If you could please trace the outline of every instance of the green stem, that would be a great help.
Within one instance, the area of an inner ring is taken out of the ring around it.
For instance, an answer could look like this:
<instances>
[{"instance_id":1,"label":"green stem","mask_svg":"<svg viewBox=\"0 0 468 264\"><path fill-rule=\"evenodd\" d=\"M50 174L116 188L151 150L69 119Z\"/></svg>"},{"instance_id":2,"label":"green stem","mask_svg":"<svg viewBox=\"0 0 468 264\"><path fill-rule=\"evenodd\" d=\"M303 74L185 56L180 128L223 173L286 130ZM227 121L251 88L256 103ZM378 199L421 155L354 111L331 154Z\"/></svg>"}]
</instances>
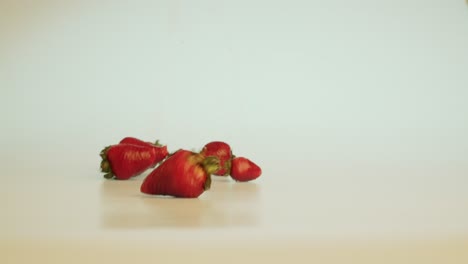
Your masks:
<instances>
[{"instance_id":1,"label":"green stem","mask_svg":"<svg viewBox=\"0 0 468 264\"><path fill-rule=\"evenodd\" d=\"M211 186L211 180L212 182L211 177L211 175L209 174L208 173L207 178L204 184L204 188L202 189L207 190L209 190Z\"/></svg>"}]
</instances>

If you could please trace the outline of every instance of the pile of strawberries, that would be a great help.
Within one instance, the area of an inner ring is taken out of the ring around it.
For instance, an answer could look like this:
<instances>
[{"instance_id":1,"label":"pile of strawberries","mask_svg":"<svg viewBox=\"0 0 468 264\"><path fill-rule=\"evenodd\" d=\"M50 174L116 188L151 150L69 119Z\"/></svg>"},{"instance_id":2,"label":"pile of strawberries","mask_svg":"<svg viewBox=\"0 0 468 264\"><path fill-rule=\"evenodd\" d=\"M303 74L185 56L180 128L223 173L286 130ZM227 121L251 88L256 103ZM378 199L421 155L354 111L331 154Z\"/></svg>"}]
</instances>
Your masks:
<instances>
[{"instance_id":1,"label":"pile of strawberries","mask_svg":"<svg viewBox=\"0 0 468 264\"><path fill-rule=\"evenodd\" d=\"M230 175L234 180L243 182L257 179L261 174L261 168L249 159L242 157L235 157L232 153L231 147L226 142L214 141L206 144L200 152L195 152L181 149L169 154L167 147L160 144L148 142L132 137L126 137L117 144L106 147L99 153L102 159L100 168L106 179L126 180L141 174L148 169L153 168L152 172L145 178L140 189L144 194L159 195L167 195L176 197L193 198L199 197L204 191L209 189L211 185L211 175L224 176Z\"/></svg>"}]
</instances>

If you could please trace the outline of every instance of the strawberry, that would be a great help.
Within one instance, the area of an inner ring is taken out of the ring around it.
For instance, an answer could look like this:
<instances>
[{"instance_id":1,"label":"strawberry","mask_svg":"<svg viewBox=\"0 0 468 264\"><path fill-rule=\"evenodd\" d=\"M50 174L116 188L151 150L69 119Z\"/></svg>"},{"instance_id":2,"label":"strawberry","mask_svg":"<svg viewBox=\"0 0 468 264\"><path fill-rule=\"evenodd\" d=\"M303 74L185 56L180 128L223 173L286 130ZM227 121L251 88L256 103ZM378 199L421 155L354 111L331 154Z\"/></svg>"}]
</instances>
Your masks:
<instances>
[{"instance_id":1,"label":"strawberry","mask_svg":"<svg viewBox=\"0 0 468 264\"><path fill-rule=\"evenodd\" d=\"M151 167L157 166L155 165L160 162L165 158L167 157L169 153L168 154L167 146L164 146L159 143L159 140L154 143L150 142L146 142L134 137L124 137L120 142L120 143L136 145L141 146L147 146L154 148L155 150L156 155L154 163Z\"/></svg>"},{"instance_id":2,"label":"strawberry","mask_svg":"<svg viewBox=\"0 0 468 264\"><path fill-rule=\"evenodd\" d=\"M214 156L218 158L220 163L220 168L212 174L222 176L228 176L231 169L231 161L233 157L231 147L227 143L219 141L214 141L205 145L200 153L205 156Z\"/></svg>"},{"instance_id":3,"label":"strawberry","mask_svg":"<svg viewBox=\"0 0 468 264\"><path fill-rule=\"evenodd\" d=\"M253 180L257 178L261 175L262 172L260 167L253 162L246 158L242 157L237 157L232 160L231 172L230 174L233 179L237 181L248 181Z\"/></svg>"},{"instance_id":4,"label":"strawberry","mask_svg":"<svg viewBox=\"0 0 468 264\"><path fill-rule=\"evenodd\" d=\"M104 177L108 179L114 178L122 180L125 180L140 174L149 168L155 163L157 157L155 148L147 146L141 146L129 144L119 144L115 145L112 145L105 148L101 151L100 155L102 159L101 164L101 171L105 173Z\"/></svg>"},{"instance_id":5,"label":"strawberry","mask_svg":"<svg viewBox=\"0 0 468 264\"><path fill-rule=\"evenodd\" d=\"M191 198L195 198L201 195L204 191L209 189L211 184L211 174L219 168L219 160L215 157L207 157L198 153L181 149L171 155L159 166L148 175L143 182L140 188L141 192L146 194L161 195L168 195L178 197Z\"/></svg>"}]
</instances>

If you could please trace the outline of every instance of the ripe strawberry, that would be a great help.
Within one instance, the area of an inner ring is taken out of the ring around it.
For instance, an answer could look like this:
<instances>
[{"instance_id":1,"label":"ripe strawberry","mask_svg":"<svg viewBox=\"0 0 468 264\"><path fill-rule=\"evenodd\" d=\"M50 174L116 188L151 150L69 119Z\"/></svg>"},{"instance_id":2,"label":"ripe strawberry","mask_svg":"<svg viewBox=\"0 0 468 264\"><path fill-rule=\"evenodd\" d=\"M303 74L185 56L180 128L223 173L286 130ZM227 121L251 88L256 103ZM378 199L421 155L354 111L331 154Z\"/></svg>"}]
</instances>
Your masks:
<instances>
[{"instance_id":1,"label":"ripe strawberry","mask_svg":"<svg viewBox=\"0 0 468 264\"><path fill-rule=\"evenodd\" d=\"M212 174L222 176L228 176L231 169L231 161L233 157L231 147L227 143L219 141L214 141L205 145L200 153L205 156L214 156L218 158L220 163L219 169Z\"/></svg>"},{"instance_id":2,"label":"ripe strawberry","mask_svg":"<svg viewBox=\"0 0 468 264\"><path fill-rule=\"evenodd\" d=\"M154 163L151 167L154 167L158 163L168 156L169 152L168 154L167 146L164 146L159 143L159 141L156 141L155 143L143 141L137 138L131 137L125 137L120 141L121 145L122 143L135 145L142 146L147 146L154 148L155 150L156 155Z\"/></svg>"},{"instance_id":3,"label":"ripe strawberry","mask_svg":"<svg viewBox=\"0 0 468 264\"><path fill-rule=\"evenodd\" d=\"M257 178L261 175L262 172L260 167L248 159L243 157L237 157L232 160L231 174L230 172L230 174L233 179L237 181L248 181L253 180Z\"/></svg>"},{"instance_id":4,"label":"ripe strawberry","mask_svg":"<svg viewBox=\"0 0 468 264\"><path fill-rule=\"evenodd\" d=\"M154 148L147 146L140 146L129 144L118 144L109 146L103 149L100 154L102 158L101 165L101 171L105 173L104 177L108 179L114 178L122 180L125 180L140 174L152 166L155 162L157 156Z\"/></svg>"},{"instance_id":5,"label":"ripe strawberry","mask_svg":"<svg viewBox=\"0 0 468 264\"><path fill-rule=\"evenodd\" d=\"M209 189L211 184L211 174L219 168L219 160L215 157L207 157L201 154L186 150L181 149L171 155L159 166L148 175L143 182L140 189L142 193L157 195L169 195L177 197L195 198L201 195L204 191Z\"/></svg>"}]
</instances>

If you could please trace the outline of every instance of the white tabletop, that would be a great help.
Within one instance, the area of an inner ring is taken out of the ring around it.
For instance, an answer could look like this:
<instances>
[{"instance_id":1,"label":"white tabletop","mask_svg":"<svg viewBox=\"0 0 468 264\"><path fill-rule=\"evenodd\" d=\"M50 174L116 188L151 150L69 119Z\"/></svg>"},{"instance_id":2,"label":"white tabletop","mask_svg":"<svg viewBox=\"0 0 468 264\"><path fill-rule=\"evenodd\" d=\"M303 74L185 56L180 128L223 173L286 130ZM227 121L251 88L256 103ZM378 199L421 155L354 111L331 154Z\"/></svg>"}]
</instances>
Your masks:
<instances>
[{"instance_id":1,"label":"white tabletop","mask_svg":"<svg viewBox=\"0 0 468 264\"><path fill-rule=\"evenodd\" d=\"M0 3L0 108L1 112L0 263L134 263L141 261L228 263L250 262L389 263L468 263L468 108L468 6L462 1L273 1L178 1L89 2L57 3L49 1L23 6L12 0ZM228 141L236 155L250 158L262 167L263 175L253 182L239 183L227 177L213 177L212 188L197 199L183 199L145 195L139 192L140 184L149 171L128 181L105 180L99 170L99 150L127 136L135 136L149 141L160 139L172 151L182 148L198 150L210 140Z\"/></svg>"}]
</instances>

